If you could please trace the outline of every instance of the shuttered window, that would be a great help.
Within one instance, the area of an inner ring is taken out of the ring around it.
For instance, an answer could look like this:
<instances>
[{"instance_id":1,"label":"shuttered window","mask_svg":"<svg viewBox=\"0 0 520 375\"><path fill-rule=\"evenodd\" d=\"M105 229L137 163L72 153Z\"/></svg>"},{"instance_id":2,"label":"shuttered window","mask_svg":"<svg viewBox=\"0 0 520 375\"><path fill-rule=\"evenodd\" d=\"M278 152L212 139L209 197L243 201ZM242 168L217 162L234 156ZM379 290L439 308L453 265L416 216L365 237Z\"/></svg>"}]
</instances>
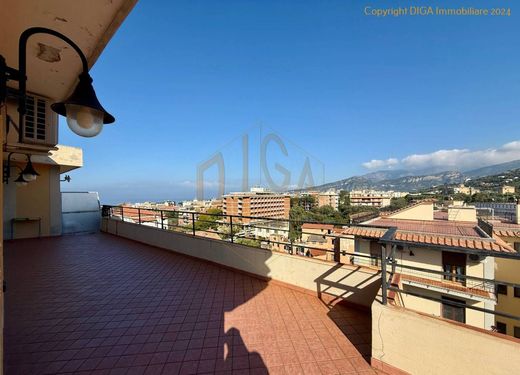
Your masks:
<instances>
[{"instance_id":1,"label":"shuttered window","mask_svg":"<svg viewBox=\"0 0 520 375\"><path fill-rule=\"evenodd\" d=\"M46 105L45 100L31 96L27 96L26 103L26 109L25 124L24 135L26 139L41 141L45 141L46 137L46 121L47 117L46 110Z\"/></svg>"}]
</instances>

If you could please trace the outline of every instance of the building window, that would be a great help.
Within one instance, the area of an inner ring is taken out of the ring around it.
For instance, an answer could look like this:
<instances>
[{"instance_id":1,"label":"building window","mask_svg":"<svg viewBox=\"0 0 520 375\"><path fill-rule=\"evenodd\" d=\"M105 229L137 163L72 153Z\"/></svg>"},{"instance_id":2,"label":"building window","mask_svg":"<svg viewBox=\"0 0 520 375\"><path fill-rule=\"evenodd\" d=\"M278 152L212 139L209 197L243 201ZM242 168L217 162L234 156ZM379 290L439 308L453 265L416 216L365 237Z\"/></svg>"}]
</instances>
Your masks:
<instances>
[{"instance_id":1,"label":"building window","mask_svg":"<svg viewBox=\"0 0 520 375\"><path fill-rule=\"evenodd\" d=\"M514 337L519 338L520 338L520 327L515 326L514 329Z\"/></svg>"},{"instance_id":2,"label":"building window","mask_svg":"<svg viewBox=\"0 0 520 375\"><path fill-rule=\"evenodd\" d=\"M514 297L520 298L520 287L514 287Z\"/></svg>"},{"instance_id":3,"label":"building window","mask_svg":"<svg viewBox=\"0 0 520 375\"><path fill-rule=\"evenodd\" d=\"M442 303L442 318L453 320L458 322L465 323L465 307L460 306L456 306L452 303L462 304L466 305L464 301L451 298L447 297L442 297L443 302Z\"/></svg>"},{"instance_id":4,"label":"building window","mask_svg":"<svg viewBox=\"0 0 520 375\"><path fill-rule=\"evenodd\" d=\"M465 285L466 260L466 254L447 252L442 252L443 271L448 274L443 276L444 280L454 281Z\"/></svg>"},{"instance_id":5,"label":"building window","mask_svg":"<svg viewBox=\"0 0 520 375\"><path fill-rule=\"evenodd\" d=\"M506 323L498 322L497 320L496 325L496 332L498 333L507 334L507 327Z\"/></svg>"},{"instance_id":6,"label":"building window","mask_svg":"<svg viewBox=\"0 0 520 375\"><path fill-rule=\"evenodd\" d=\"M507 295L508 292L507 285L503 284L497 284L496 287L496 293L498 294Z\"/></svg>"}]
</instances>

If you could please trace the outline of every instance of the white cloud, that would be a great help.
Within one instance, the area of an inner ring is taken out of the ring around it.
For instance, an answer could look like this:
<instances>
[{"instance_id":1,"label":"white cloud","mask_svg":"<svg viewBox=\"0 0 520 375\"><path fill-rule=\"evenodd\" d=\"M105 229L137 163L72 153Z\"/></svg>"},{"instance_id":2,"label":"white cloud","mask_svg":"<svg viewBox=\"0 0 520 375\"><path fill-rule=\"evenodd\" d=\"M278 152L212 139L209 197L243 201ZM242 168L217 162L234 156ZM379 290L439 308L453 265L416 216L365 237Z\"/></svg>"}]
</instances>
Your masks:
<instances>
[{"instance_id":1,"label":"white cloud","mask_svg":"<svg viewBox=\"0 0 520 375\"><path fill-rule=\"evenodd\" d=\"M389 169L399 164L399 160L395 158L388 158L390 159L382 160L378 160L374 159L368 162L366 162L362 164L365 168L370 169L374 169L389 168Z\"/></svg>"},{"instance_id":2,"label":"white cloud","mask_svg":"<svg viewBox=\"0 0 520 375\"><path fill-rule=\"evenodd\" d=\"M496 148L492 148L481 150L458 149L444 150L439 150L431 153L423 154L414 154L406 156L400 160L393 158L382 160L375 159L361 164L368 169L389 169L397 167L413 170L442 167L446 169L467 170L511 161L520 159L520 141L513 141Z\"/></svg>"}]
</instances>

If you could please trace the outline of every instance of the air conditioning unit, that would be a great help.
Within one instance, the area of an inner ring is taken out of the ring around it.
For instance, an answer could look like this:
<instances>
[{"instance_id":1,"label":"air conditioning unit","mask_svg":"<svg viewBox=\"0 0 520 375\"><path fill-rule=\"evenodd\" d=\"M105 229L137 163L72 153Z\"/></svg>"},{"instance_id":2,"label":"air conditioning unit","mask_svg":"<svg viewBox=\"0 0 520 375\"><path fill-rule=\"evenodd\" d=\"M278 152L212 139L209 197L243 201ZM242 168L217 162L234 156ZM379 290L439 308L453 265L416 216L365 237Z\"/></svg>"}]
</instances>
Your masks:
<instances>
[{"instance_id":1,"label":"air conditioning unit","mask_svg":"<svg viewBox=\"0 0 520 375\"><path fill-rule=\"evenodd\" d=\"M51 146L56 146L58 139L58 115L50 109L50 100L47 98L32 94L28 94L26 100L26 110L25 121L23 131L23 143L44 145Z\"/></svg>"}]
</instances>

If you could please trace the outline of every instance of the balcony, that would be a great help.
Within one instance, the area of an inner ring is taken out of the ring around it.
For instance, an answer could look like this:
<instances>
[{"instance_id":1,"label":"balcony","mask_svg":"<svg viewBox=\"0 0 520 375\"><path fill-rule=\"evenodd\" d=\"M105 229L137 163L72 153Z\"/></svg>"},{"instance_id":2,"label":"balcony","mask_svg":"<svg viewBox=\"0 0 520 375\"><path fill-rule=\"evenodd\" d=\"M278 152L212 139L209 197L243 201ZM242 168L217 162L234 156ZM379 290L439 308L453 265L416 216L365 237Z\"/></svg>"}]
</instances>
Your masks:
<instances>
[{"instance_id":1,"label":"balcony","mask_svg":"<svg viewBox=\"0 0 520 375\"><path fill-rule=\"evenodd\" d=\"M311 293L284 283L268 281L222 266L105 233L87 235L8 241L4 245L7 283L5 325L5 374L92 373L129 374L226 373L313 373L317 374L362 373L376 373L366 362L370 359L371 329L370 313L321 300ZM193 251L199 240L214 244L218 241L185 236L186 252ZM126 227L137 228L136 224L120 222L120 230ZM274 268L267 260L257 267ZM299 259L303 262L327 264L316 260ZM143 230L163 232L157 229L138 226Z\"/></svg>"}]
</instances>

